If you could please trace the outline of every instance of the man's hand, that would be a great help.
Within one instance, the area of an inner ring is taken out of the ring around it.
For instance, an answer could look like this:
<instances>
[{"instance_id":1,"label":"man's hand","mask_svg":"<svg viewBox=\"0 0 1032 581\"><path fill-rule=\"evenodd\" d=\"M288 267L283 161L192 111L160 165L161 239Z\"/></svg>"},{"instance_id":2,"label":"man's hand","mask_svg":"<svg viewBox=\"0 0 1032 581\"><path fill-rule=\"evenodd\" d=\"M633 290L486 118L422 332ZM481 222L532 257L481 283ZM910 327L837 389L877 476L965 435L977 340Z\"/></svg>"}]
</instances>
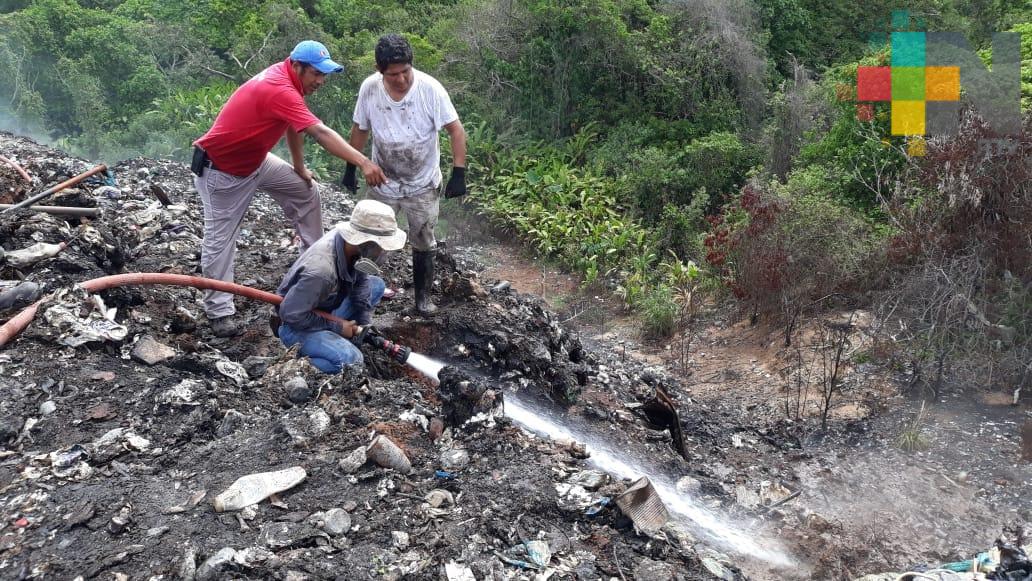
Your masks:
<instances>
[{"instance_id":1,"label":"man's hand","mask_svg":"<svg viewBox=\"0 0 1032 581\"><path fill-rule=\"evenodd\" d=\"M387 178L381 168L377 165L370 161L367 161L362 167L365 181L368 186L378 186L387 182Z\"/></svg>"},{"instance_id":2,"label":"man's hand","mask_svg":"<svg viewBox=\"0 0 1032 581\"><path fill-rule=\"evenodd\" d=\"M467 189L465 179L465 167L454 166L453 168L451 176L445 188L445 198L451 198L463 196L467 193Z\"/></svg>"},{"instance_id":3,"label":"man's hand","mask_svg":"<svg viewBox=\"0 0 1032 581\"><path fill-rule=\"evenodd\" d=\"M340 335L345 338L350 339L358 334L361 328L353 321L345 321L341 323L341 328L339 332Z\"/></svg>"},{"instance_id":4,"label":"man's hand","mask_svg":"<svg viewBox=\"0 0 1032 581\"><path fill-rule=\"evenodd\" d=\"M357 188L358 190L356 171L357 167L353 164L347 163L345 171L341 182L343 187L354 195L357 194Z\"/></svg>"},{"instance_id":5,"label":"man's hand","mask_svg":"<svg viewBox=\"0 0 1032 581\"><path fill-rule=\"evenodd\" d=\"M310 188L312 185L315 177L312 171L306 167L302 166L301 167L295 166L294 169L295 173L301 177L306 183Z\"/></svg>"}]
</instances>

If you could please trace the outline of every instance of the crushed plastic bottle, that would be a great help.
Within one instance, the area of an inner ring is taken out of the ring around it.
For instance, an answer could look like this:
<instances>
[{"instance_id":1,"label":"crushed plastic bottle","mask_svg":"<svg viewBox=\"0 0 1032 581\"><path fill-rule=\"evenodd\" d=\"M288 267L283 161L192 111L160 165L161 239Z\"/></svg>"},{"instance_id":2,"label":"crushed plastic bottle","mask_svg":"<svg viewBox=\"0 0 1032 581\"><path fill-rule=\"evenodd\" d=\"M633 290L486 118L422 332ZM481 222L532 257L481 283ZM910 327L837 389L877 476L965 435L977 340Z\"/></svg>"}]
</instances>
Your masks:
<instances>
[{"instance_id":1,"label":"crushed plastic bottle","mask_svg":"<svg viewBox=\"0 0 1032 581\"><path fill-rule=\"evenodd\" d=\"M53 244L43 242L39 242L25 248L6 253L6 263L15 268L21 268L35 263L47 258L55 256L59 253L66 247L66 243Z\"/></svg>"},{"instance_id":2,"label":"crushed plastic bottle","mask_svg":"<svg viewBox=\"0 0 1032 581\"><path fill-rule=\"evenodd\" d=\"M304 480L307 476L306 470L299 466L277 471L251 474L238 478L227 490L216 496L213 502L215 510L219 512L238 510L259 502L274 494L290 489Z\"/></svg>"}]
</instances>

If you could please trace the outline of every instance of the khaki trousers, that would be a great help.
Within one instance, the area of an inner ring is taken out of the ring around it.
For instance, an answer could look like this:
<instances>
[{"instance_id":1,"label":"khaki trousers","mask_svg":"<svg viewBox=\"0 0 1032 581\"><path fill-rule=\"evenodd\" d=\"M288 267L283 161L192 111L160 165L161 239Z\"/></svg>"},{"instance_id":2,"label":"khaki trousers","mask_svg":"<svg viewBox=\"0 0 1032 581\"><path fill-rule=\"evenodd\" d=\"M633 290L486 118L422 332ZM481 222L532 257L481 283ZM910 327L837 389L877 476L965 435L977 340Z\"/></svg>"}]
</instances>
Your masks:
<instances>
[{"instance_id":1,"label":"khaki trousers","mask_svg":"<svg viewBox=\"0 0 1032 581\"><path fill-rule=\"evenodd\" d=\"M201 253L201 267L204 277L233 282L236 245L243 218L256 192L265 192L277 202L299 235L306 249L323 235L322 215L318 188L314 181L310 187L294 170L292 165L270 153L256 172L248 176L240 177L209 168L199 177L193 178L203 204L204 229ZM234 314L233 294L205 290L203 303L206 315L210 318L217 318Z\"/></svg>"},{"instance_id":2,"label":"khaki trousers","mask_svg":"<svg viewBox=\"0 0 1032 581\"><path fill-rule=\"evenodd\" d=\"M440 188L430 188L414 195L401 198L386 197L377 193L372 188L368 188L366 194L368 198L385 203L394 210L398 218L404 216L407 223L407 237L413 249L417 251L429 251L436 248L435 230L438 220L440 201Z\"/></svg>"}]
</instances>

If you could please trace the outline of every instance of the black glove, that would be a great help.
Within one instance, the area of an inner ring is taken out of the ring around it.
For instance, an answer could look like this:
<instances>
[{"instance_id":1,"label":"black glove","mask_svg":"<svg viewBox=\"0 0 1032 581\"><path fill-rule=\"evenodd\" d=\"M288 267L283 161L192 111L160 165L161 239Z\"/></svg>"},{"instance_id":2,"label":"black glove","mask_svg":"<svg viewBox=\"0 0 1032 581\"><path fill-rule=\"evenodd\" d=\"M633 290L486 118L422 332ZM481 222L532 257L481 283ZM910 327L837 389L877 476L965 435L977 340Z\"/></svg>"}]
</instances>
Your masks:
<instances>
[{"instance_id":1,"label":"black glove","mask_svg":"<svg viewBox=\"0 0 1032 581\"><path fill-rule=\"evenodd\" d=\"M463 196L467 193L467 191L465 180L465 167L453 167L451 176L445 188L445 198L451 198Z\"/></svg>"},{"instance_id":2,"label":"black glove","mask_svg":"<svg viewBox=\"0 0 1032 581\"><path fill-rule=\"evenodd\" d=\"M357 166L348 162L341 182L343 187L353 194L356 194L358 188L357 183L356 172Z\"/></svg>"}]
</instances>

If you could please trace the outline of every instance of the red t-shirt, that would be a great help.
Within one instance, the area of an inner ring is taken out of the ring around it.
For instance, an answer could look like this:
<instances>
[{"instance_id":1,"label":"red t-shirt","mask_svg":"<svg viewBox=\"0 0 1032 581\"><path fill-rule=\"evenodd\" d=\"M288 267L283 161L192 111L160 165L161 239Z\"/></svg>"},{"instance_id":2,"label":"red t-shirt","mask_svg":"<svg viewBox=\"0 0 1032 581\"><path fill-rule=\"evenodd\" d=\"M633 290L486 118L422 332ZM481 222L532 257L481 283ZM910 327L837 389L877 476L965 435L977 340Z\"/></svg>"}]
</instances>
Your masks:
<instances>
[{"instance_id":1,"label":"red t-shirt","mask_svg":"<svg viewBox=\"0 0 1032 581\"><path fill-rule=\"evenodd\" d=\"M254 173L289 127L298 133L313 125L321 123L311 112L304 101L302 87L287 58L284 62L272 65L243 84L235 91L219 113L212 127L194 143L205 150L218 170L238 176L246 176Z\"/></svg>"}]
</instances>

